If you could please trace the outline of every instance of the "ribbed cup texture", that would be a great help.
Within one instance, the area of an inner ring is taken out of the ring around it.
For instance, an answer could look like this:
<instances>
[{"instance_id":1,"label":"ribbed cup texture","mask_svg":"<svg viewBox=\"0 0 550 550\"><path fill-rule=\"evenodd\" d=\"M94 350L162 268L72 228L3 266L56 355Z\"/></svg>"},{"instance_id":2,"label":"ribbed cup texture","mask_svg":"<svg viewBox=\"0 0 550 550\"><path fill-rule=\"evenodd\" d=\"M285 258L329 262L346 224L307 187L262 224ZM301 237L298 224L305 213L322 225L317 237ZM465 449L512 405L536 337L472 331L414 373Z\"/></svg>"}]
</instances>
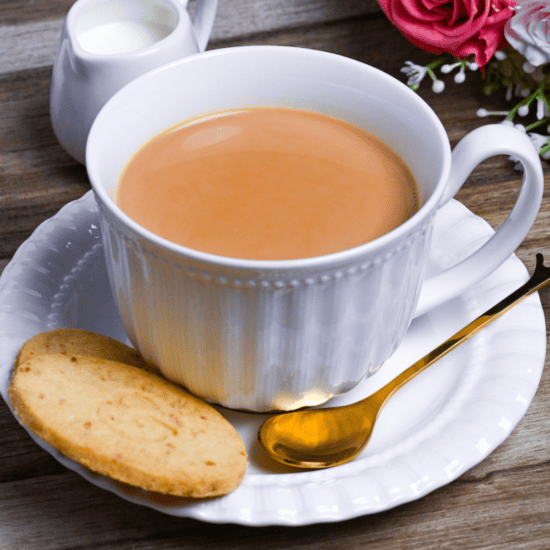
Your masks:
<instances>
[{"instance_id":1,"label":"ribbed cup texture","mask_svg":"<svg viewBox=\"0 0 550 550\"><path fill-rule=\"evenodd\" d=\"M145 240L114 219L100 204L103 240L110 280L129 338L148 360L158 365L166 377L181 384L200 397L227 407L254 411L285 410L322 403L334 395L350 390L364 377L376 371L400 343L409 325L418 295L430 235L433 215L408 236L373 253L355 255L353 260L326 262L327 268L273 269L247 269L225 266L176 253Z\"/></svg>"}]
</instances>

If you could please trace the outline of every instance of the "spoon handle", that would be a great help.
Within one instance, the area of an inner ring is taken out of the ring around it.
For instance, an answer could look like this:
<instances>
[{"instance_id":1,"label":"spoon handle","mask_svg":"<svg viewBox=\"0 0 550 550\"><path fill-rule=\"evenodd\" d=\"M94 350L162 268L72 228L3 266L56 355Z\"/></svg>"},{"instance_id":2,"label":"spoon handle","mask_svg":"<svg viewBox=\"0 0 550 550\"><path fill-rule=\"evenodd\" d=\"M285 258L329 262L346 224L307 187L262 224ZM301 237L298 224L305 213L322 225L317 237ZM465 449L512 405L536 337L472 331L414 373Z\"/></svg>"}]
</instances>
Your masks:
<instances>
[{"instance_id":1,"label":"spoon handle","mask_svg":"<svg viewBox=\"0 0 550 550\"><path fill-rule=\"evenodd\" d=\"M526 283L487 311L411 366L385 386L380 389L369 398L370 406L374 405L380 410L391 396L408 381L486 326L532 293L542 288L550 282L550 267L543 266L543 256L539 252L536 256L536 266L532 276Z\"/></svg>"}]
</instances>

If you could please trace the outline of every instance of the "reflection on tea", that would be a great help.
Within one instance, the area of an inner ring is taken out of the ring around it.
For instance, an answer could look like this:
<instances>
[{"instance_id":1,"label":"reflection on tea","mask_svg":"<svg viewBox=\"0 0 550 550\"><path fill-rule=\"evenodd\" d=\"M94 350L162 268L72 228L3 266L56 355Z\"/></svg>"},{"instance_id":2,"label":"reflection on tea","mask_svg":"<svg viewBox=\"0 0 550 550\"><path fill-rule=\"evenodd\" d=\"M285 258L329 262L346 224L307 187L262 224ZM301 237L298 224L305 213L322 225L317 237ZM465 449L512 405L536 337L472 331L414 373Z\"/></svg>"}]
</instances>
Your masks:
<instances>
[{"instance_id":1,"label":"reflection on tea","mask_svg":"<svg viewBox=\"0 0 550 550\"><path fill-rule=\"evenodd\" d=\"M413 176L401 158L380 140L354 125L314 112L274 108L260 108L238 111L227 111L180 125L152 139L137 152L125 168L119 183L117 202L124 212L143 227L164 238L195 250L227 257L258 260L283 260L313 257L342 251L363 244L387 233L411 217L417 210L416 188Z\"/></svg>"}]
</instances>

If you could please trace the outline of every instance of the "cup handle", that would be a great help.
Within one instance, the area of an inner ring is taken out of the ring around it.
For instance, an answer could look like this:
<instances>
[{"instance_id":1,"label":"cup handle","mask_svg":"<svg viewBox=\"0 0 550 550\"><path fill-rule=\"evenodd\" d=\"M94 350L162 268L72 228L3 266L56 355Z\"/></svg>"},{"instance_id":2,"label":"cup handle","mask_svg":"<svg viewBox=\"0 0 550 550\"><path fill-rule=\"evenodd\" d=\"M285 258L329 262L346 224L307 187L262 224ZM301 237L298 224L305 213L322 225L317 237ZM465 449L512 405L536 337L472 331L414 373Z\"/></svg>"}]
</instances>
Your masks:
<instances>
[{"instance_id":1,"label":"cup handle","mask_svg":"<svg viewBox=\"0 0 550 550\"><path fill-rule=\"evenodd\" d=\"M458 264L427 279L423 283L414 318L421 315L459 295L494 271L509 258L524 239L535 221L542 200L544 179L540 158L534 146L527 135L512 127L501 125L486 125L473 131L462 139L453 150L450 175L445 193L440 203L440 208L456 194L474 168L481 162L491 156L500 154L511 155L519 159L524 168L522 185L517 201L508 217L491 238L476 251Z\"/></svg>"},{"instance_id":2,"label":"cup handle","mask_svg":"<svg viewBox=\"0 0 550 550\"><path fill-rule=\"evenodd\" d=\"M217 10L218 0L197 0L193 20L193 26L200 53L205 50L211 34Z\"/></svg>"}]
</instances>

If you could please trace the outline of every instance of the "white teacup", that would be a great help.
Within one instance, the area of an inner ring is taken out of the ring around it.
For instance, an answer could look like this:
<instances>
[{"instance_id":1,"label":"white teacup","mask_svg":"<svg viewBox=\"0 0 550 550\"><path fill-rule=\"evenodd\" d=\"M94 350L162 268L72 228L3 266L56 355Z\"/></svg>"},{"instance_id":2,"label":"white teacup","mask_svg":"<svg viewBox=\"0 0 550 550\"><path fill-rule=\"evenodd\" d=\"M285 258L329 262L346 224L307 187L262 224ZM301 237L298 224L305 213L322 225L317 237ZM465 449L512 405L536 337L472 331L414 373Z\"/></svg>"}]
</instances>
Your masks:
<instances>
[{"instance_id":1,"label":"white teacup","mask_svg":"<svg viewBox=\"0 0 550 550\"><path fill-rule=\"evenodd\" d=\"M207 400L230 407L257 411L284 410L322 403L334 395L349 390L374 371L397 349L413 317L462 293L500 266L524 239L536 217L542 196L543 178L539 156L527 136L514 129L500 125L482 127L466 136L452 152L443 126L428 105L401 82L365 64L333 54L297 48L262 46L217 50L171 63L140 77L116 94L100 112L91 130L87 148L87 168L99 206L109 279L128 334L134 345L167 376ZM181 121L220 110L258 106L285 107L320 111L359 125L389 144L407 163L417 182L421 207L412 218L381 238L358 247L322 257L283 261L246 261L207 254L168 242L139 226L119 209L114 199L120 173L134 152L154 135ZM496 154L515 155L524 165L524 181L513 212L486 245L455 267L425 281L433 222L438 209L455 194L473 168L482 160Z\"/></svg>"},{"instance_id":2,"label":"white teacup","mask_svg":"<svg viewBox=\"0 0 550 550\"><path fill-rule=\"evenodd\" d=\"M140 75L165 63L204 51L211 33L217 8L217 0L197 0L193 22L186 11L187 0L77 0L70 9L65 20L54 64L50 97L50 109L53 128L60 143L67 152L79 162L84 163L86 142L93 120L107 100L123 86Z\"/></svg>"}]
</instances>

